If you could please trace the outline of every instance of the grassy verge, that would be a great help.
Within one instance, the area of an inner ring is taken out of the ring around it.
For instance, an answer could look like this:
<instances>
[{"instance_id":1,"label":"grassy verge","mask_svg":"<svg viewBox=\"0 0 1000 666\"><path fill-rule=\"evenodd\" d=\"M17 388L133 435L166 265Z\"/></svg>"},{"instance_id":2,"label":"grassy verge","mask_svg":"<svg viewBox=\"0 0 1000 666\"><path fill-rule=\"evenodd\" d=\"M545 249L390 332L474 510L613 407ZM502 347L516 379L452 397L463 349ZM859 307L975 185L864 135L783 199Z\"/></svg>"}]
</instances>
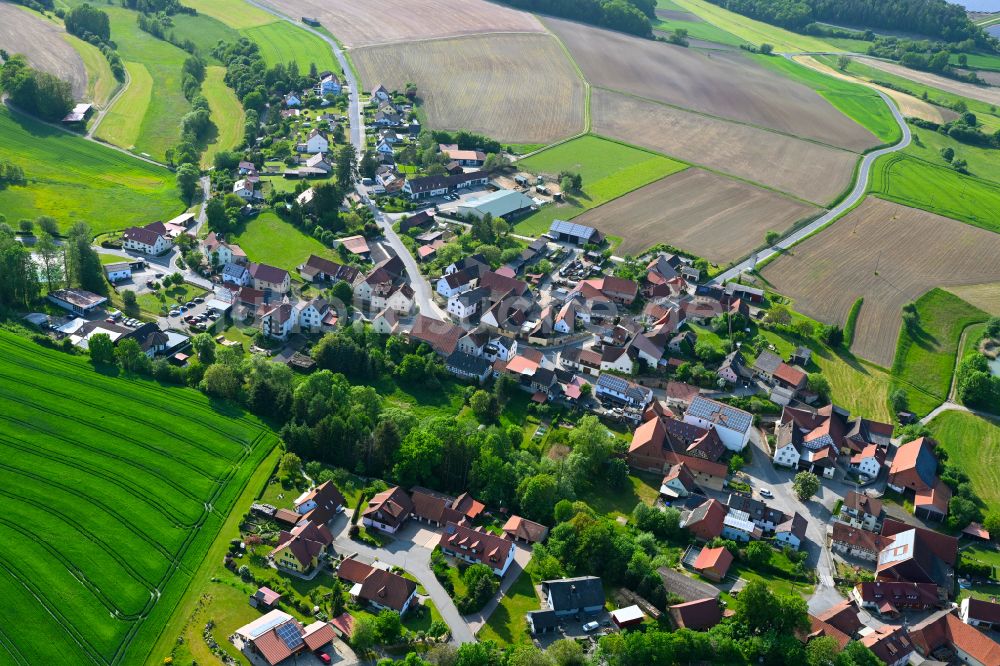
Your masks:
<instances>
[{"instance_id":1,"label":"grassy verge","mask_svg":"<svg viewBox=\"0 0 1000 666\"><path fill-rule=\"evenodd\" d=\"M976 493L986 505L987 513L1000 512L1000 421L986 419L967 412L947 411L938 416L928 425L934 437L948 454L949 462L967 473ZM1000 559L1000 555L993 551L994 558ZM1000 565L1000 561L990 561L995 565Z\"/></svg>"},{"instance_id":2,"label":"grassy verge","mask_svg":"<svg viewBox=\"0 0 1000 666\"><path fill-rule=\"evenodd\" d=\"M829 43L814 37L797 34L781 28L746 17L703 0L674 0L680 7L697 15L706 21L739 38L755 45L766 43L773 45L776 51L806 51L835 52L843 50Z\"/></svg>"},{"instance_id":3,"label":"grassy verge","mask_svg":"<svg viewBox=\"0 0 1000 666\"><path fill-rule=\"evenodd\" d=\"M849 349L852 345L856 329L857 322L864 299L860 296L852 305L845 322L844 333L844 346Z\"/></svg>"},{"instance_id":4,"label":"grassy verge","mask_svg":"<svg viewBox=\"0 0 1000 666\"><path fill-rule=\"evenodd\" d=\"M519 162L519 167L532 173L543 174L554 178L564 171L580 174L583 181L582 192L563 196L566 203L546 206L516 225L517 234L534 235L546 232L554 219L571 219L582 213L655 181L684 169L686 165L658 154L593 135L586 135L547 149Z\"/></svg>"},{"instance_id":5,"label":"grassy verge","mask_svg":"<svg viewBox=\"0 0 1000 666\"><path fill-rule=\"evenodd\" d=\"M935 288L916 301L918 322L912 330L904 325L901 329L891 373L893 387L900 386L908 395L910 410L923 417L947 399L955 366L961 332L971 324L984 321L988 318L987 314L946 291Z\"/></svg>"}]
</instances>

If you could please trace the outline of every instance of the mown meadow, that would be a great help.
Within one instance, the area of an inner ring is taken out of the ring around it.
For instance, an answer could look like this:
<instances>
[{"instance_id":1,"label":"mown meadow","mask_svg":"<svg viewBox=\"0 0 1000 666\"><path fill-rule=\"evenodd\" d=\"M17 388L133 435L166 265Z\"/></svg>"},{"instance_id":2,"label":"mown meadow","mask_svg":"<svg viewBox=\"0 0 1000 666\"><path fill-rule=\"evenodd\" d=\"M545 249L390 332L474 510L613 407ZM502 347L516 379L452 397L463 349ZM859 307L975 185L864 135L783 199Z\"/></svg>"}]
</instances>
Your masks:
<instances>
[{"instance_id":1,"label":"mown meadow","mask_svg":"<svg viewBox=\"0 0 1000 666\"><path fill-rule=\"evenodd\" d=\"M153 382L106 376L83 358L66 355L0 331L0 456L0 492L5 510L0 522L0 589L6 601L0 607L0 642L12 664L66 663L81 664L139 663L146 657L251 474L276 444L276 438L260 422L225 404L215 404L193 390L163 387Z\"/></svg>"}]
</instances>

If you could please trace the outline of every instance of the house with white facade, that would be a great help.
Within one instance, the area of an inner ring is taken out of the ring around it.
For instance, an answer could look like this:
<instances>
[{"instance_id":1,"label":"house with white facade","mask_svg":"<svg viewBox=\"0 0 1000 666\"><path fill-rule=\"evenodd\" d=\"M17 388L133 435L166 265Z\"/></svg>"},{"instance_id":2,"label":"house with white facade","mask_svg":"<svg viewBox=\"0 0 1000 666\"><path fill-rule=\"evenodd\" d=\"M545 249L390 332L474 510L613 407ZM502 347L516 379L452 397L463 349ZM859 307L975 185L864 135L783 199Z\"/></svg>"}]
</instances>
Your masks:
<instances>
[{"instance_id":1,"label":"house with white facade","mask_svg":"<svg viewBox=\"0 0 1000 666\"><path fill-rule=\"evenodd\" d=\"M438 544L444 553L470 564L484 564L490 568L496 576L502 577L507 572L514 560L516 549L514 542L486 531L482 528L475 529L448 522L441 534Z\"/></svg>"},{"instance_id":2,"label":"house with white facade","mask_svg":"<svg viewBox=\"0 0 1000 666\"><path fill-rule=\"evenodd\" d=\"M267 308L263 313L261 319L261 332L267 337L279 340L286 340L293 330L297 322L297 313L295 307L288 303L281 303Z\"/></svg>"},{"instance_id":3,"label":"house with white facade","mask_svg":"<svg viewBox=\"0 0 1000 666\"><path fill-rule=\"evenodd\" d=\"M325 134L318 129L314 129L310 133L306 142L304 151L312 155L319 153L325 153L329 152L329 141Z\"/></svg>"},{"instance_id":4,"label":"house with white facade","mask_svg":"<svg viewBox=\"0 0 1000 666\"><path fill-rule=\"evenodd\" d=\"M132 227L125 230L122 235L123 249L135 251L154 256L160 255L173 247L173 242L167 234L166 227L162 222L155 222L142 227Z\"/></svg>"},{"instance_id":5,"label":"house with white facade","mask_svg":"<svg viewBox=\"0 0 1000 666\"><path fill-rule=\"evenodd\" d=\"M453 295L448 299L447 310L449 313L460 319L467 319L478 312L482 304L489 296L490 290L484 287L480 287L466 291L460 292Z\"/></svg>"},{"instance_id":6,"label":"house with white facade","mask_svg":"<svg viewBox=\"0 0 1000 666\"><path fill-rule=\"evenodd\" d=\"M479 272L477 268L467 268L461 270L445 274L437 281L436 288L437 293L447 299L459 293L470 290L478 280Z\"/></svg>"},{"instance_id":7,"label":"house with white facade","mask_svg":"<svg viewBox=\"0 0 1000 666\"><path fill-rule=\"evenodd\" d=\"M131 266L128 262L119 262L121 263L106 264L104 268L108 281L113 284L122 281L131 279L132 275Z\"/></svg>"},{"instance_id":8,"label":"house with white facade","mask_svg":"<svg viewBox=\"0 0 1000 666\"><path fill-rule=\"evenodd\" d=\"M742 451L748 443L753 424L753 415L747 412L708 398L696 396L684 414L684 422L695 425L705 429L714 429L727 449L734 451Z\"/></svg>"},{"instance_id":9,"label":"house with white facade","mask_svg":"<svg viewBox=\"0 0 1000 666\"><path fill-rule=\"evenodd\" d=\"M316 332L324 329L324 321L330 312L330 307L327 301L321 297L317 297L302 305L299 311L299 327L309 332Z\"/></svg>"}]
</instances>

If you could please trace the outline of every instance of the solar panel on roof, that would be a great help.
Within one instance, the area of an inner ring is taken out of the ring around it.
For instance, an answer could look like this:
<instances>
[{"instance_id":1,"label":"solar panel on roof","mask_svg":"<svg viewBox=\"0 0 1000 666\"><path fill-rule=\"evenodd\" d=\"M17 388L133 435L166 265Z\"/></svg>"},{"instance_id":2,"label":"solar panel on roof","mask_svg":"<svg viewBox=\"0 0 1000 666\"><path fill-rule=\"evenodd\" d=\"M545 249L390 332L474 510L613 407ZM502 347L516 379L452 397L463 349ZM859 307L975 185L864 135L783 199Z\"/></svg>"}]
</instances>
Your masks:
<instances>
[{"instance_id":1,"label":"solar panel on roof","mask_svg":"<svg viewBox=\"0 0 1000 666\"><path fill-rule=\"evenodd\" d=\"M300 646L304 642L301 634L297 626L292 621L278 627L276 631L277 636L281 639L289 650L294 650Z\"/></svg>"},{"instance_id":2,"label":"solar panel on roof","mask_svg":"<svg viewBox=\"0 0 1000 666\"><path fill-rule=\"evenodd\" d=\"M583 238L590 238L596 230L587 226L563 220L554 220L550 228L550 232L560 233Z\"/></svg>"}]
</instances>

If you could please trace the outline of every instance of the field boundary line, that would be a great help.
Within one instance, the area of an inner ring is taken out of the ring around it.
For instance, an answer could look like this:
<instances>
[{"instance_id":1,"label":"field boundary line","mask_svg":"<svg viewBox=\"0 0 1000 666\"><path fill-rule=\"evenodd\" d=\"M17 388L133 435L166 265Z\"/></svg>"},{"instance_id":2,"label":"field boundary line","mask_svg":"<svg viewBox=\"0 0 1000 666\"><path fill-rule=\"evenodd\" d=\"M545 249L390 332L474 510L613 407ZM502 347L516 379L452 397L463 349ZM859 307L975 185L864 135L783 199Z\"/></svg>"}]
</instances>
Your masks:
<instances>
[{"instance_id":1,"label":"field boundary line","mask_svg":"<svg viewBox=\"0 0 1000 666\"><path fill-rule=\"evenodd\" d=\"M85 138L92 140L96 140L94 136L97 130L109 111L112 109L129 87L131 83L131 76L126 68L123 65L122 69L125 75L125 80L119 84L118 89L103 108L101 108L88 129Z\"/></svg>"},{"instance_id":2,"label":"field boundary line","mask_svg":"<svg viewBox=\"0 0 1000 666\"><path fill-rule=\"evenodd\" d=\"M823 142L813 138L805 137L773 128L721 116L646 97L641 95L604 86L596 85L595 88L616 94L627 96L641 101L666 107L716 120L752 128L795 139L832 149L860 156L865 153Z\"/></svg>"},{"instance_id":3,"label":"field boundary line","mask_svg":"<svg viewBox=\"0 0 1000 666\"><path fill-rule=\"evenodd\" d=\"M358 51L369 48L379 48L393 46L428 43L433 42L466 39L474 39L482 37L512 35L533 35L544 36L549 34L547 29L540 31L515 30L503 31L490 30L491 31L445 36L426 37L415 39L404 39L360 45L355 45L346 48Z\"/></svg>"},{"instance_id":4,"label":"field boundary line","mask_svg":"<svg viewBox=\"0 0 1000 666\"><path fill-rule=\"evenodd\" d=\"M565 43L561 40L537 14L534 14L535 17L544 28L546 33L555 40L571 65L573 66L584 86L584 128L583 135L592 132L591 98L592 92L592 86Z\"/></svg>"}]
</instances>

